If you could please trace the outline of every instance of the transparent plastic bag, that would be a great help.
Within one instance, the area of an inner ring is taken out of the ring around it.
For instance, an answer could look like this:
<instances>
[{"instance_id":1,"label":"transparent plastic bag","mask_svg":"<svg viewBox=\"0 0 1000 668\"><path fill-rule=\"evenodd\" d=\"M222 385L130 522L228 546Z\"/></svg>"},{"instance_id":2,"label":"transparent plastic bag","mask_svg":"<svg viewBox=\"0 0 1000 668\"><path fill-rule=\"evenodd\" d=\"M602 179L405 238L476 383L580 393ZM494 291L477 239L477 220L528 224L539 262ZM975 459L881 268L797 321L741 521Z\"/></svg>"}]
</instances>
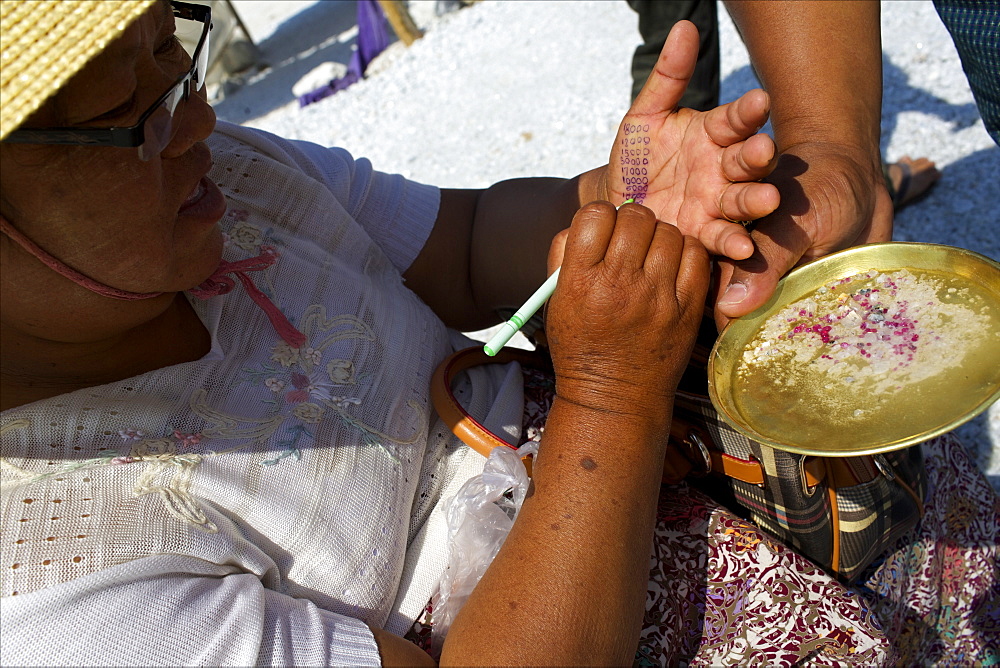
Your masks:
<instances>
[{"instance_id":1,"label":"transparent plastic bag","mask_svg":"<svg viewBox=\"0 0 1000 668\"><path fill-rule=\"evenodd\" d=\"M516 450L505 447L496 447L491 451L482 473L469 479L447 503L445 510L448 529L449 560L446 570L433 601L432 650L438 655L453 620L493 560L506 538L527 493L529 478L522 457L537 453L538 443L532 440Z\"/></svg>"}]
</instances>

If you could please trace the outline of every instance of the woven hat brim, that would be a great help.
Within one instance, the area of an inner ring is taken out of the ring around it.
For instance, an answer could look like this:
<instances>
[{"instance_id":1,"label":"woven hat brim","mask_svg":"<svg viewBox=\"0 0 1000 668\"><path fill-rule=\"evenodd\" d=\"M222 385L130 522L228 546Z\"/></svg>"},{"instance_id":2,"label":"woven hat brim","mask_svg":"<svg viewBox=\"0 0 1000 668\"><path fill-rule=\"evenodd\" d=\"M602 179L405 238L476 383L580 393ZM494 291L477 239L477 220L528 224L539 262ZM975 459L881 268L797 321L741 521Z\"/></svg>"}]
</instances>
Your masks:
<instances>
[{"instance_id":1,"label":"woven hat brim","mask_svg":"<svg viewBox=\"0 0 1000 668\"><path fill-rule=\"evenodd\" d=\"M47 100L158 0L0 0L0 140L18 127Z\"/></svg>"}]
</instances>

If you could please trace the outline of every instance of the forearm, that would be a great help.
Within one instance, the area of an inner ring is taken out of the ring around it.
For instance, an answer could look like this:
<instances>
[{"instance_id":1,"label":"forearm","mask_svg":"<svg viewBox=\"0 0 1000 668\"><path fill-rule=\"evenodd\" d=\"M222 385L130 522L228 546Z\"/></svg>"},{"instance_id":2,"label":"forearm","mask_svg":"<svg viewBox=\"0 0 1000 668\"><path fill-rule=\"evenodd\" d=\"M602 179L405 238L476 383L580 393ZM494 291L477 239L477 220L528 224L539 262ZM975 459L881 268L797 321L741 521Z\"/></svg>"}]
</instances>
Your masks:
<instances>
[{"instance_id":1,"label":"forearm","mask_svg":"<svg viewBox=\"0 0 1000 668\"><path fill-rule=\"evenodd\" d=\"M604 412L582 407L557 396L548 419L542 449L533 471L533 487L504 546L462 610L448 634L441 664L539 665L624 665L632 662L640 630L648 576L648 562L666 438L670 421L669 409L638 416ZM495 624L498 613L510 620L512 624Z\"/></svg>"},{"instance_id":2,"label":"forearm","mask_svg":"<svg viewBox=\"0 0 1000 668\"><path fill-rule=\"evenodd\" d=\"M548 333L556 379L556 393L533 472L533 485L508 539L450 629L442 663L528 665L624 665L632 663L641 626L657 500L675 390L692 348L709 281L709 257L702 243L657 220L649 209L633 204L616 209L606 201L586 205L577 213L560 249L557 243L549 264L561 263L562 275L551 301ZM511 627L490 623L500 611L525 623Z\"/></svg>"},{"instance_id":3,"label":"forearm","mask_svg":"<svg viewBox=\"0 0 1000 668\"><path fill-rule=\"evenodd\" d=\"M877 155L879 142L882 86L881 73L880 10L876 1L801 2L741 1L728 0L725 5L742 35L759 78L771 97L771 119L779 152L804 141L832 142L851 145Z\"/></svg>"}]
</instances>

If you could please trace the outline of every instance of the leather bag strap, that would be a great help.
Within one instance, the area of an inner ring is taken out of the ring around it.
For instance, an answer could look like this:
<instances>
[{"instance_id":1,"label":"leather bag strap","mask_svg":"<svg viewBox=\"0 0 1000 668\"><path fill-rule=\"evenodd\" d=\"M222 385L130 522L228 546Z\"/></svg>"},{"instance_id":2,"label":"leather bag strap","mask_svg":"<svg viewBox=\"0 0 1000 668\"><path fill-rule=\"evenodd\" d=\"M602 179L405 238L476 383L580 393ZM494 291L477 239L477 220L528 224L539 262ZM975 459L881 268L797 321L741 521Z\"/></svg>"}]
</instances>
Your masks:
<instances>
[{"instance_id":1,"label":"leather bag strap","mask_svg":"<svg viewBox=\"0 0 1000 668\"><path fill-rule=\"evenodd\" d=\"M547 368L546 359L542 354L515 348L504 348L494 357L487 356L480 346L463 349L451 354L436 369L431 378L431 401L439 416L451 430L462 441L484 457L488 457L493 448L500 446L516 449L515 445L510 444L487 429L464 409L453 394L452 383L456 376L467 369L484 364L505 364L516 361L526 366Z\"/></svg>"}]
</instances>

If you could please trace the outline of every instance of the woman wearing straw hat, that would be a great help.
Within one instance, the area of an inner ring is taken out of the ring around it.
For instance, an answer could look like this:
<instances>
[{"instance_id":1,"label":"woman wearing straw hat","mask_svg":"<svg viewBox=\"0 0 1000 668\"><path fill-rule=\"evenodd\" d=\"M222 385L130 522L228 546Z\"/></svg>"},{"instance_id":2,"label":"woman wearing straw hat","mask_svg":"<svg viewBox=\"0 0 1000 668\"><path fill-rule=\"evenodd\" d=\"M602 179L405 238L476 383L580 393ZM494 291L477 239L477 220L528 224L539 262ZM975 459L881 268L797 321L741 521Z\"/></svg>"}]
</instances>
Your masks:
<instances>
[{"instance_id":1,"label":"woman wearing straw hat","mask_svg":"<svg viewBox=\"0 0 1000 668\"><path fill-rule=\"evenodd\" d=\"M200 90L211 18L204 6L160 0L49 3L2 0L1 206L2 302L2 655L8 664L432 664L432 659L403 636L433 596L446 564L443 503L484 461L459 445L429 407L428 380L437 363L466 340L454 333L495 323L498 310L521 303L551 269L563 268L547 317L557 388L533 482L512 534L450 629L441 661L460 664L621 663L632 661L641 630L660 476L674 389L689 356L708 286L708 252L740 258L753 250L739 220L757 219L778 205L774 187L756 182L770 171L773 143L753 133L766 120L767 98L759 90L708 114L673 109L693 68L698 36L689 24L680 24L666 44L659 71L623 121L610 164L569 180L533 179L504 182L484 191L443 191L378 172L348 154L216 122ZM866 660L893 655L859 599L782 548L765 546L794 591L839 607L807 622ZM475 368L456 390L493 430L521 422L521 382L515 368ZM172 35L181 22L202 32L192 58ZM646 183L621 176L635 149L648 162ZM677 653L691 634L674 626Z\"/></svg>"}]
</instances>

